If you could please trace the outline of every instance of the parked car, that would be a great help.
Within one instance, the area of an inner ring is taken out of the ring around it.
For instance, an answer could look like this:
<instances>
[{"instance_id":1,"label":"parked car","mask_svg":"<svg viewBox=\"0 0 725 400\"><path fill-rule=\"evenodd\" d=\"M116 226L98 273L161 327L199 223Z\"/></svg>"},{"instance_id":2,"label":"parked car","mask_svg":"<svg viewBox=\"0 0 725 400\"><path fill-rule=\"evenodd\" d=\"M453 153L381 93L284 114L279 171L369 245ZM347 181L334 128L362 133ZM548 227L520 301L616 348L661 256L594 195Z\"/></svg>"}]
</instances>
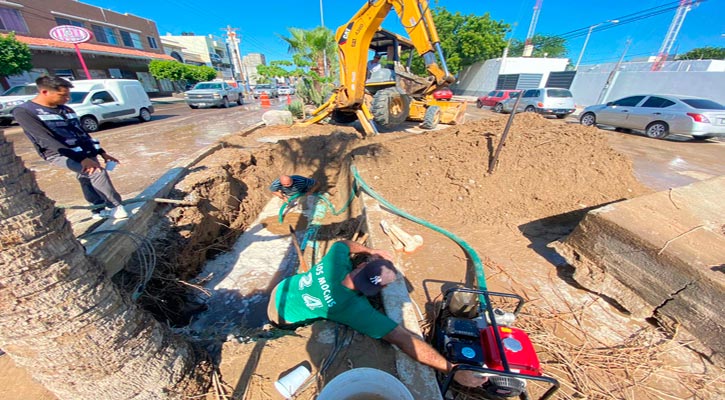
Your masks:
<instances>
[{"instance_id":1,"label":"parked car","mask_svg":"<svg viewBox=\"0 0 725 400\"><path fill-rule=\"evenodd\" d=\"M73 86L70 90L70 99L68 104L77 114L84 129L89 132L96 132L102 123L119 121L128 119L137 118L142 122L149 121L154 110L152 103L142 85L138 80L124 79L93 79L73 81Z\"/></svg>"},{"instance_id":2,"label":"parked car","mask_svg":"<svg viewBox=\"0 0 725 400\"><path fill-rule=\"evenodd\" d=\"M276 85L266 84L259 84L255 86L253 93L254 98L257 99L263 93L267 93L268 98L275 98L279 97L279 93L278 89Z\"/></svg>"},{"instance_id":3,"label":"parked car","mask_svg":"<svg viewBox=\"0 0 725 400\"><path fill-rule=\"evenodd\" d=\"M583 110L580 117L580 124L588 126L605 125L623 129L631 129L644 131L647 136L661 139L670 134L679 134L690 135L697 139L705 139L718 136L725 137L725 106L708 99L685 96L649 94L625 97L608 103L590 106Z\"/></svg>"},{"instance_id":4,"label":"parked car","mask_svg":"<svg viewBox=\"0 0 725 400\"><path fill-rule=\"evenodd\" d=\"M449 100L453 97L453 93L450 88L446 87L443 87L436 90L432 93L433 97L437 100Z\"/></svg>"},{"instance_id":5,"label":"parked car","mask_svg":"<svg viewBox=\"0 0 725 400\"><path fill-rule=\"evenodd\" d=\"M524 90L521 94L521 98L516 112L526 111L524 112L536 112L545 115L554 115L561 120L575 111L575 106L572 94L569 90L558 88L538 88ZM515 97L502 102L502 112L511 112L516 101Z\"/></svg>"},{"instance_id":6,"label":"parked car","mask_svg":"<svg viewBox=\"0 0 725 400\"><path fill-rule=\"evenodd\" d=\"M14 120L12 112L17 106L33 98L37 95L38 91L35 84L27 84L25 85L20 85L11 87L0 96L0 125L9 125Z\"/></svg>"},{"instance_id":7,"label":"parked car","mask_svg":"<svg viewBox=\"0 0 725 400\"><path fill-rule=\"evenodd\" d=\"M295 91L294 87L286 85L280 85L282 86L278 86L278 94L281 95L291 95L295 94Z\"/></svg>"},{"instance_id":8,"label":"parked car","mask_svg":"<svg viewBox=\"0 0 725 400\"><path fill-rule=\"evenodd\" d=\"M492 107L494 111L498 112L502 112L502 106L500 103L510 98L515 98L520 92L520 90L493 90L485 96L478 97L477 102L477 107L481 108L485 106Z\"/></svg>"},{"instance_id":9,"label":"parked car","mask_svg":"<svg viewBox=\"0 0 725 400\"><path fill-rule=\"evenodd\" d=\"M239 105L243 105L243 96L241 90L223 81L210 81L206 82L199 82L191 90L184 92L184 97L187 104L190 108L195 109L202 107L219 107L228 108L231 102L235 102Z\"/></svg>"}]
</instances>

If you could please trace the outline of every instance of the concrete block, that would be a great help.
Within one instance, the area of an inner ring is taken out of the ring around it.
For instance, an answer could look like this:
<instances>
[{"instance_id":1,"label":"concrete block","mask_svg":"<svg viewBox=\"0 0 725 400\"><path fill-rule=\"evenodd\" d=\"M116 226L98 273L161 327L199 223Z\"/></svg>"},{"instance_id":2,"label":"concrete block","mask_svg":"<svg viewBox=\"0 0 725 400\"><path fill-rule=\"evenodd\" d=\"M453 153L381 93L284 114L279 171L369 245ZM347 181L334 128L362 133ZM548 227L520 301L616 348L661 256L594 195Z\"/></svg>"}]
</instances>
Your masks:
<instances>
[{"instance_id":1,"label":"concrete block","mask_svg":"<svg viewBox=\"0 0 725 400\"><path fill-rule=\"evenodd\" d=\"M725 224L725 176L605 206L589 212L576 228L567 238L551 244L575 269L574 279L585 288L612 298L636 317L654 317L667 328L673 331L679 326L685 329L698 344L693 346L720 365L725 365Z\"/></svg>"}]
</instances>

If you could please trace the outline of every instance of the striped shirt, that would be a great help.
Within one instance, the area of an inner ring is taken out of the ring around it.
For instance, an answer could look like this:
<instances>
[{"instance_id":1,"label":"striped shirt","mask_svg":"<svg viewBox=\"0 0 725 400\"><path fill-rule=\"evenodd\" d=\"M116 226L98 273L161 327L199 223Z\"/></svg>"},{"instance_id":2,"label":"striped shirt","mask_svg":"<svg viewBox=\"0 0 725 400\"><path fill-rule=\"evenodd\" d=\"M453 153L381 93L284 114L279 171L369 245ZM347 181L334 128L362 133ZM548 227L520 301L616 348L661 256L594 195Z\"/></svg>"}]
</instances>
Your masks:
<instances>
[{"instance_id":1,"label":"striped shirt","mask_svg":"<svg viewBox=\"0 0 725 400\"><path fill-rule=\"evenodd\" d=\"M283 186L277 178L270 186L269 189L272 192L276 192L281 191L284 195L288 197L292 196L296 194L303 194L309 191L313 187L316 182L314 179L300 176L296 175L289 176L292 180L292 185L288 187Z\"/></svg>"}]
</instances>

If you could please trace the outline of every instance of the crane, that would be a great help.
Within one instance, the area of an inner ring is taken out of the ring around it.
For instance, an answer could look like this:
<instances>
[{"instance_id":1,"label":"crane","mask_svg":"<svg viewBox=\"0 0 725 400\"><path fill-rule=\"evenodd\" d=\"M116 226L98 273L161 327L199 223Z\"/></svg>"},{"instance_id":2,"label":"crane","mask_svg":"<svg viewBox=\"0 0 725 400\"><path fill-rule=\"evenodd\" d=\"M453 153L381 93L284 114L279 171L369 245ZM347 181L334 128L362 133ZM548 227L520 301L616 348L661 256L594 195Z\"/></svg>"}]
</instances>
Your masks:
<instances>
[{"instance_id":1,"label":"crane","mask_svg":"<svg viewBox=\"0 0 725 400\"><path fill-rule=\"evenodd\" d=\"M691 0L680 0L679 6L671 23L654 63L651 68L651 71L659 71L667 59L686 17L687 13L691 10L691 6L698 2Z\"/></svg>"},{"instance_id":2,"label":"crane","mask_svg":"<svg viewBox=\"0 0 725 400\"><path fill-rule=\"evenodd\" d=\"M531 21L525 42L523 53L523 57L530 57L533 52L533 44L532 40L534 35L540 12L543 0L536 0L536 3L533 9L533 13Z\"/></svg>"}]
</instances>

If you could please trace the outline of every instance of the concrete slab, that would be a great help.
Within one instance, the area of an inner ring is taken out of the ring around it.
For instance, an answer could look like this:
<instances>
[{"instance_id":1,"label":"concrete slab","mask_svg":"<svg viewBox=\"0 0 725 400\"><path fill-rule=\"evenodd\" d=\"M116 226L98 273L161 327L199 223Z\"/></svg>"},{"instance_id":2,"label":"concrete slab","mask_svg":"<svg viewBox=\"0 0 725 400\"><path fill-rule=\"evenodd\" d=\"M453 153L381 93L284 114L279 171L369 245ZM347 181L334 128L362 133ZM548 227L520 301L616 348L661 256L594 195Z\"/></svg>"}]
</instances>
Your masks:
<instances>
[{"instance_id":1,"label":"concrete slab","mask_svg":"<svg viewBox=\"0 0 725 400\"><path fill-rule=\"evenodd\" d=\"M634 315L642 318L653 317L673 332L682 326L691 336L697 349L720 365L725 365L725 246L725 176L613 204L591 211L567 238L551 244L575 269L574 279L585 288L612 298Z\"/></svg>"}]
</instances>

